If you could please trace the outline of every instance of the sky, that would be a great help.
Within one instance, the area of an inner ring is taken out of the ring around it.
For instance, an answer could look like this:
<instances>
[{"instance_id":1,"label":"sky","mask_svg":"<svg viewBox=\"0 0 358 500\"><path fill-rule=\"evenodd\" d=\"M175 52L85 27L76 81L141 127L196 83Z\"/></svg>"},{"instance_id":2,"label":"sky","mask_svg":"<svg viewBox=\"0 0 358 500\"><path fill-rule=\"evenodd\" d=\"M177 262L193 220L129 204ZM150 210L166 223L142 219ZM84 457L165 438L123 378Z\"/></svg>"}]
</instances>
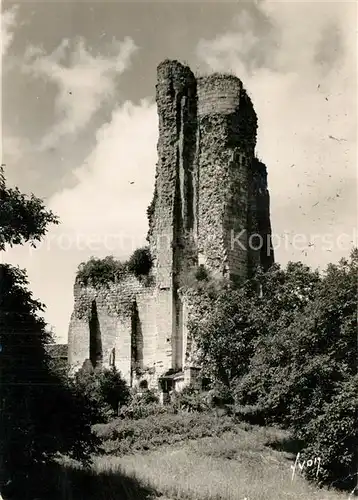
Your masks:
<instances>
[{"instance_id":1,"label":"sky","mask_svg":"<svg viewBox=\"0 0 358 500\"><path fill-rule=\"evenodd\" d=\"M123 260L146 241L147 226L146 209L152 198L157 154L158 127L155 100L156 67L164 58L177 59L189 65L195 73L230 72L242 80L254 104L258 117L257 155L267 166L271 205L271 218L276 261L284 266L291 259L323 270L327 264L348 256L357 239L357 8L356 2L316 2L268 1L239 2L105 1L62 1L33 2L25 0L17 3L2 1L2 137L1 152L8 184L44 199L46 206L59 216L61 225L50 227L46 238L34 249L27 245L7 250L1 260L26 268L33 295L46 305L45 319L53 329L57 342L66 342L73 301L73 285L78 264L91 258L112 255Z\"/></svg>"}]
</instances>

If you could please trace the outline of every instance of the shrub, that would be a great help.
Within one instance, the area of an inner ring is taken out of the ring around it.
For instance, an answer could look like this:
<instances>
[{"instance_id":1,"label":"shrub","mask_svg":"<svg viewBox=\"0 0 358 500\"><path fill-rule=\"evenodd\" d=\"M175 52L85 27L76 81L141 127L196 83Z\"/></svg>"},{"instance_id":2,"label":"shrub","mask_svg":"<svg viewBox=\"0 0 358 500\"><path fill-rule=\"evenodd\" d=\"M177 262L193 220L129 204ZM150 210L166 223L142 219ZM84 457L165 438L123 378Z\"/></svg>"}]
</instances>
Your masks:
<instances>
[{"instance_id":1,"label":"shrub","mask_svg":"<svg viewBox=\"0 0 358 500\"><path fill-rule=\"evenodd\" d=\"M108 256L103 259L98 259L94 257L91 257L88 262L84 263L84 262L79 265L76 277L76 281L84 285L85 286L90 285L97 287L108 285L110 283L115 283L123 274L125 270L125 265L118 260L115 260L113 256Z\"/></svg>"},{"instance_id":2,"label":"shrub","mask_svg":"<svg viewBox=\"0 0 358 500\"><path fill-rule=\"evenodd\" d=\"M229 405L234 404L234 399L232 394L232 390L224 384L217 380L213 385L212 389L209 392L212 406L219 406L224 404Z\"/></svg>"},{"instance_id":3,"label":"shrub","mask_svg":"<svg viewBox=\"0 0 358 500\"><path fill-rule=\"evenodd\" d=\"M84 367L75 374L75 385L82 394L86 395L97 409L99 419L105 421L118 415L118 411L122 406L127 405L130 399L130 392L126 382L122 379L121 375L115 368L95 370Z\"/></svg>"},{"instance_id":4,"label":"shrub","mask_svg":"<svg viewBox=\"0 0 358 500\"><path fill-rule=\"evenodd\" d=\"M118 415L123 418L136 420L148 417L154 415L159 415L164 413L168 413L168 408L159 403L151 402L153 403L142 404L144 403L133 403L128 406L122 407Z\"/></svg>"},{"instance_id":5,"label":"shrub","mask_svg":"<svg viewBox=\"0 0 358 500\"><path fill-rule=\"evenodd\" d=\"M121 408L119 415L123 418L137 419L144 418L151 415L156 415L167 412L167 408L160 404L158 395L154 391L146 389L144 392L140 392L132 394L131 400L129 404Z\"/></svg>"},{"instance_id":6,"label":"shrub","mask_svg":"<svg viewBox=\"0 0 358 500\"><path fill-rule=\"evenodd\" d=\"M213 413L179 413L175 414L166 412L161 414L135 420L129 419L117 419L107 424L98 424L93 427L94 432L103 442L102 447L103 451L108 454L122 455L140 450L149 450L165 444L171 444L182 441L192 439L196 439L207 436L218 436L230 430L235 431L235 425L232 418L225 416L218 418Z\"/></svg>"},{"instance_id":7,"label":"shrub","mask_svg":"<svg viewBox=\"0 0 358 500\"><path fill-rule=\"evenodd\" d=\"M196 270L195 273L195 278L199 281L201 281L208 280L209 276L209 274L204 265L200 264Z\"/></svg>"},{"instance_id":8,"label":"shrub","mask_svg":"<svg viewBox=\"0 0 358 500\"><path fill-rule=\"evenodd\" d=\"M208 400L207 395L199 390L192 386L187 386L180 392L173 392L172 399L173 405L180 410L188 412L203 412L209 410L210 404Z\"/></svg>"},{"instance_id":9,"label":"shrub","mask_svg":"<svg viewBox=\"0 0 358 500\"><path fill-rule=\"evenodd\" d=\"M293 425L295 435L306 443L301 452L302 460L307 460L319 457L321 461L319 480L339 488L352 489L357 482L358 444L357 412L358 404L358 374L337 386L337 393L330 402L324 404L320 414L312 419L307 426ZM313 478L317 469L304 468L306 475Z\"/></svg>"},{"instance_id":10,"label":"shrub","mask_svg":"<svg viewBox=\"0 0 358 500\"><path fill-rule=\"evenodd\" d=\"M152 267L152 258L148 247L144 247L142 248L136 249L132 255L129 259L126 265L129 272L133 274L138 278L148 276Z\"/></svg>"}]
</instances>

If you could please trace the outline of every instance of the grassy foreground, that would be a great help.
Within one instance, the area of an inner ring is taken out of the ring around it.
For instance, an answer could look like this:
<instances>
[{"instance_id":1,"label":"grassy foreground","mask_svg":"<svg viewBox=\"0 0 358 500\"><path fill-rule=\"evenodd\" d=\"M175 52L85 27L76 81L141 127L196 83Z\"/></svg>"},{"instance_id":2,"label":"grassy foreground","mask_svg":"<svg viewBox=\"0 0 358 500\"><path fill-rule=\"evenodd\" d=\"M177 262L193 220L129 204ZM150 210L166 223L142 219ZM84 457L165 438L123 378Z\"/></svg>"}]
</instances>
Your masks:
<instances>
[{"instance_id":1,"label":"grassy foreground","mask_svg":"<svg viewBox=\"0 0 358 500\"><path fill-rule=\"evenodd\" d=\"M293 481L291 466L294 462L295 454L285 451L276 451L272 446L287 439L287 434L272 428L251 427L246 424L237 424L233 431L224 431L221 436L212 436L166 444L147 451L138 451L120 456L106 455L95 458L91 471L85 471L74 468L68 464L63 464L61 474L57 476L59 482L57 491L62 493L52 499L81 500L150 500L154 499L169 500L325 500L340 500L347 499L348 495L331 490L320 489L309 484L297 470Z\"/></svg>"},{"instance_id":2,"label":"grassy foreground","mask_svg":"<svg viewBox=\"0 0 358 500\"><path fill-rule=\"evenodd\" d=\"M101 436L103 444L103 455L94 457L92 468L85 469L66 459L45 467L30 476L27 486L16 485L19 491L3 498L14 500L154 500L250 500L346 500L349 495L332 490L321 489L307 482L301 475L298 466L292 481L292 469L296 456L297 450L288 433L274 428L253 426L233 419L226 415L218 415L207 413L180 413L156 415L136 420L117 419L109 423L96 426L97 434Z\"/></svg>"},{"instance_id":3,"label":"grassy foreground","mask_svg":"<svg viewBox=\"0 0 358 500\"><path fill-rule=\"evenodd\" d=\"M137 479L169 499L192 500L341 500L349 496L337 492L320 489L311 485L297 472L292 482L292 468L294 455L287 452L279 452L272 449L268 444L277 442L284 435L279 430L263 428L254 428L250 430L238 429L233 432L224 433L221 437L207 437L181 444L168 445L153 451L120 457L99 457L94 465L99 473L120 471Z\"/></svg>"}]
</instances>

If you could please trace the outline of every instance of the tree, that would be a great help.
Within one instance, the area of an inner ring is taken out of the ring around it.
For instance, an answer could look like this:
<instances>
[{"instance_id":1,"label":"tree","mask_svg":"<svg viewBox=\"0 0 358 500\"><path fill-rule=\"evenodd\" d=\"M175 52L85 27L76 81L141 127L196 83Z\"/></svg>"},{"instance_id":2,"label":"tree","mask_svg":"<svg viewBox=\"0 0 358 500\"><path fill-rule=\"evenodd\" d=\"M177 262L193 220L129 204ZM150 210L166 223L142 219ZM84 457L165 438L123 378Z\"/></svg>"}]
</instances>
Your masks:
<instances>
[{"instance_id":1,"label":"tree","mask_svg":"<svg viewBox=\"0 0 358 500\"><path fill-rule=\"evenodd\" d=\"M238 291L224 289L210 299L204 294L195 309L190 328L201 351L200 358L212 378L227 384L237 403L246 409L246 414L260 423L282 425L290 429L302 444L301 459L321 458L320 481L343 487L353 487L356 481L358 438L356 422L357 402L357 312L358 250L354 248L349 259L342 259L337 265L330 264L322 276L300 263L289 263L285 270L275 265L266 274L260 271Z\"/></svg>"},{"instance_id":2,"label":"tree","mask_svg":"<svg viewBox=\"0 0 358 500\"><path fill-rule=\"evenodd\" d=\"M130 397L130 392L128 386L115 367L108 369L96 369L84 367L75 374L75 385L80 393L82 393L88 400L92 402L98 413L98 418L103 421L118 415L119 407L128 404Z\"/></svg>"},{"instance_id":3,"label":"tree","mask_svg":"<svg viewBox=\"0 0 358 500\"><path fill-rule=\"evenodd\" d=\"M214 299L210 299L207 295L199 294L198 306L195 311L195 317L192 316L188 326L194 339L198 352L198 360L202 368L203 375L230 387L233 381L244 374L247 368L249 360L253 353L254 341L257 334L250 321L250 302L245 290L235 290L225 289Z\"/></svg>"},{"instance_id":4,"label":"tree","mask_svg":"<svg viewBox=\"0 0 358 500\"><path fill-rule=\"evenodd\" d=\"M152 258L148 247L144 247L135 250L129 259L127 263L127 267L129 272L133 274L138 278L148 275L152 267Z\"/></svg>"},{"instance_id":5,"label":"tree","mask_svg":"<svg viewBox=\"0 0 358 500\"><path fill-rule=\"evenodd\" d=\"M314 292L301 308L297 308L288 322L287 317L288 313L283 310L278 320L270 324L270 318L265 318L268 326L267 335L260 336L247 374L240 382L237 393L241 403L254 404L260 402L267 419L289 425L293 424L301 427L320 412L320 405L323 400L327 401L333 396L335 384L342 381L355 373L357 356L356 331L357 252L353 251L350 261L343 260L337 265L329 265L325 273L315 285Z\"/></svg>"},{"instance_id":6,"label":"tree","mask_svg":"<svg viewBox=\"0 0 358 500\"><path fill-rule=\"evenodd\" d=\"M12 498L32 498L27 479L33 477L33 467L55 456L58 451L85 461L96 442L91 432L92 412L86 400L70 385L66 386L49 368L45 347L50 340L44 320L39 316L45 306L32 298L32 293L27 290L28 282L24 271L3 263L0 267L0 369L1 385L0 402L1 406L0 425L0 492L5 495L4 484L8 485L8 494ZM45 209L41 201L33 196L29 198L21 194L18 189L7 189L2 173L0 191L0 218L1 250L7 245L21 244L28 240L33 245L45 234L49 222L58 223L57 218L49 211ZM21 491L11 491L11 488L20 488Z\"/></svg>"},{"instance_id":7,"label":"tree","mask_svg":"<svg viewBox=\"0 0 358 500\"><path fill-rule=\"evenodd\" d=\"M283 425L291 429L296 437L304 443L301 453L308 459L314 456L322 458L320 480L334 482L336 486L350 486L354 483L358 438L355 424L357 404L356 387L357 333L357 306L356 302L358 265L358 251L353 249L349 260L343 259L337 265L330 264L315 287L314 293L303 309L297 311L288 324L283 320L276 322L276 331L260 339L247 372L237 385L236 396L240 404L258 405L265 422Z\"/></svg>"},{"instance_id":8,"label":"tree","mask_svg":"<svg viewBox=\"0 0 358 500\"><path fill-rule=\"evenodd\" d=\"M85 263L84 262L79 265L77 273L76 280L85 286L90 285L95 287L99 287L114 283L123 275L125 269L123 264L112 256L108 256L103 259L92 257Z\"/></svg>"},{"instance_id":9,"label":"tree","mask_svg":"<svg viewBox=\"0 0 358 500\"><path fill-rule=\"evenodd\" d=\"M206 286L198 289L197 306L192 314L189 329L194 338L199 350L199 359L203 367L204 374L215 380L223 383L227 386L231 386L248 371L251 358L263 339L270 338L278 328L290 324L297 313L303 309L312 297L316 286L320 279L318 272L313 272L301 263L289 263L285 270L281 269L279 265L275 265L267 272L258 269L256 275L238 288L223 285L216 288Z\"/></svg>"},{"instance_id":10,"label":"tree","mask_svg":"<svg viewBox=\"0 0 358 500\"><path fill-rule=\"evenodd\" d=\"M52 212L47 210L41 200L33 195L29 196L23 195L17 187L13 189L7 187L3 169L4 168L0 167L0 251L5 250L6 243L11 246L28 242L33 246L45 235L49 224L58 224L59 220Z\"/></svg>"}]
</instances>

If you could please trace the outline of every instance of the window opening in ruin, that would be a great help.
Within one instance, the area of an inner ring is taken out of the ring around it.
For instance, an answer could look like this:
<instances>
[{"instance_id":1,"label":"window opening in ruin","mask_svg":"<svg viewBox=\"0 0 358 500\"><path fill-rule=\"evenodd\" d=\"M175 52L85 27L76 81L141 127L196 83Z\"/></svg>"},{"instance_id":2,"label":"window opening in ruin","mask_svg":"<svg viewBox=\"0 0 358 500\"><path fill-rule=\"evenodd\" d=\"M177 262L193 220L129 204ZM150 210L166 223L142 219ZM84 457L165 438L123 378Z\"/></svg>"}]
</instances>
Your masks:
<instances>
[{"instance_id":1,"label":"window opening in ruin","mask_svg":"<svg viewBox=\"0 0 358 500\"><path fill-rule=\"evenodd\" d=\"M96 301L94 300L91 306L91 314L89 323L90 337L90 360L94 368L95 368L101 365L103 360L102 343L100 327L97 311Z\"/></svg>"},{"instance_id":2,"label":"window opening in ruin","mask_svg":"<svg viewBox=\"0 0 358 500\"><path fill-rule=\"evenodd\" d=\"M132 371L143 368L143 340L141 324L137 304L135 300L132 305L131 324L131 351L132 367Z\"/></svg>"},{"instance_id":3,"label":"window opening in ruin","mask_svg":"<svg viewBox=\"0 0 358 500\"><path fill-rule=\"evenodd\" d=\"M115 348L113 348L110 353L109 360L109 366L114 367L115 365Z\"/></svg>"},{"instance_id":4,"label":"window opening in ruin","mask_svg":"<svg viewBox=\"0 0 358 500\"><path fill-rule=\"evenodd\" d=\"M176 291L174 299L175 303L176 319L176 324L175 347L175 369L182 369L183 363L183 330L184 330L183 325L183 316L184 314L182 301L177 292Z\"/></svg>"}]
</instances>

